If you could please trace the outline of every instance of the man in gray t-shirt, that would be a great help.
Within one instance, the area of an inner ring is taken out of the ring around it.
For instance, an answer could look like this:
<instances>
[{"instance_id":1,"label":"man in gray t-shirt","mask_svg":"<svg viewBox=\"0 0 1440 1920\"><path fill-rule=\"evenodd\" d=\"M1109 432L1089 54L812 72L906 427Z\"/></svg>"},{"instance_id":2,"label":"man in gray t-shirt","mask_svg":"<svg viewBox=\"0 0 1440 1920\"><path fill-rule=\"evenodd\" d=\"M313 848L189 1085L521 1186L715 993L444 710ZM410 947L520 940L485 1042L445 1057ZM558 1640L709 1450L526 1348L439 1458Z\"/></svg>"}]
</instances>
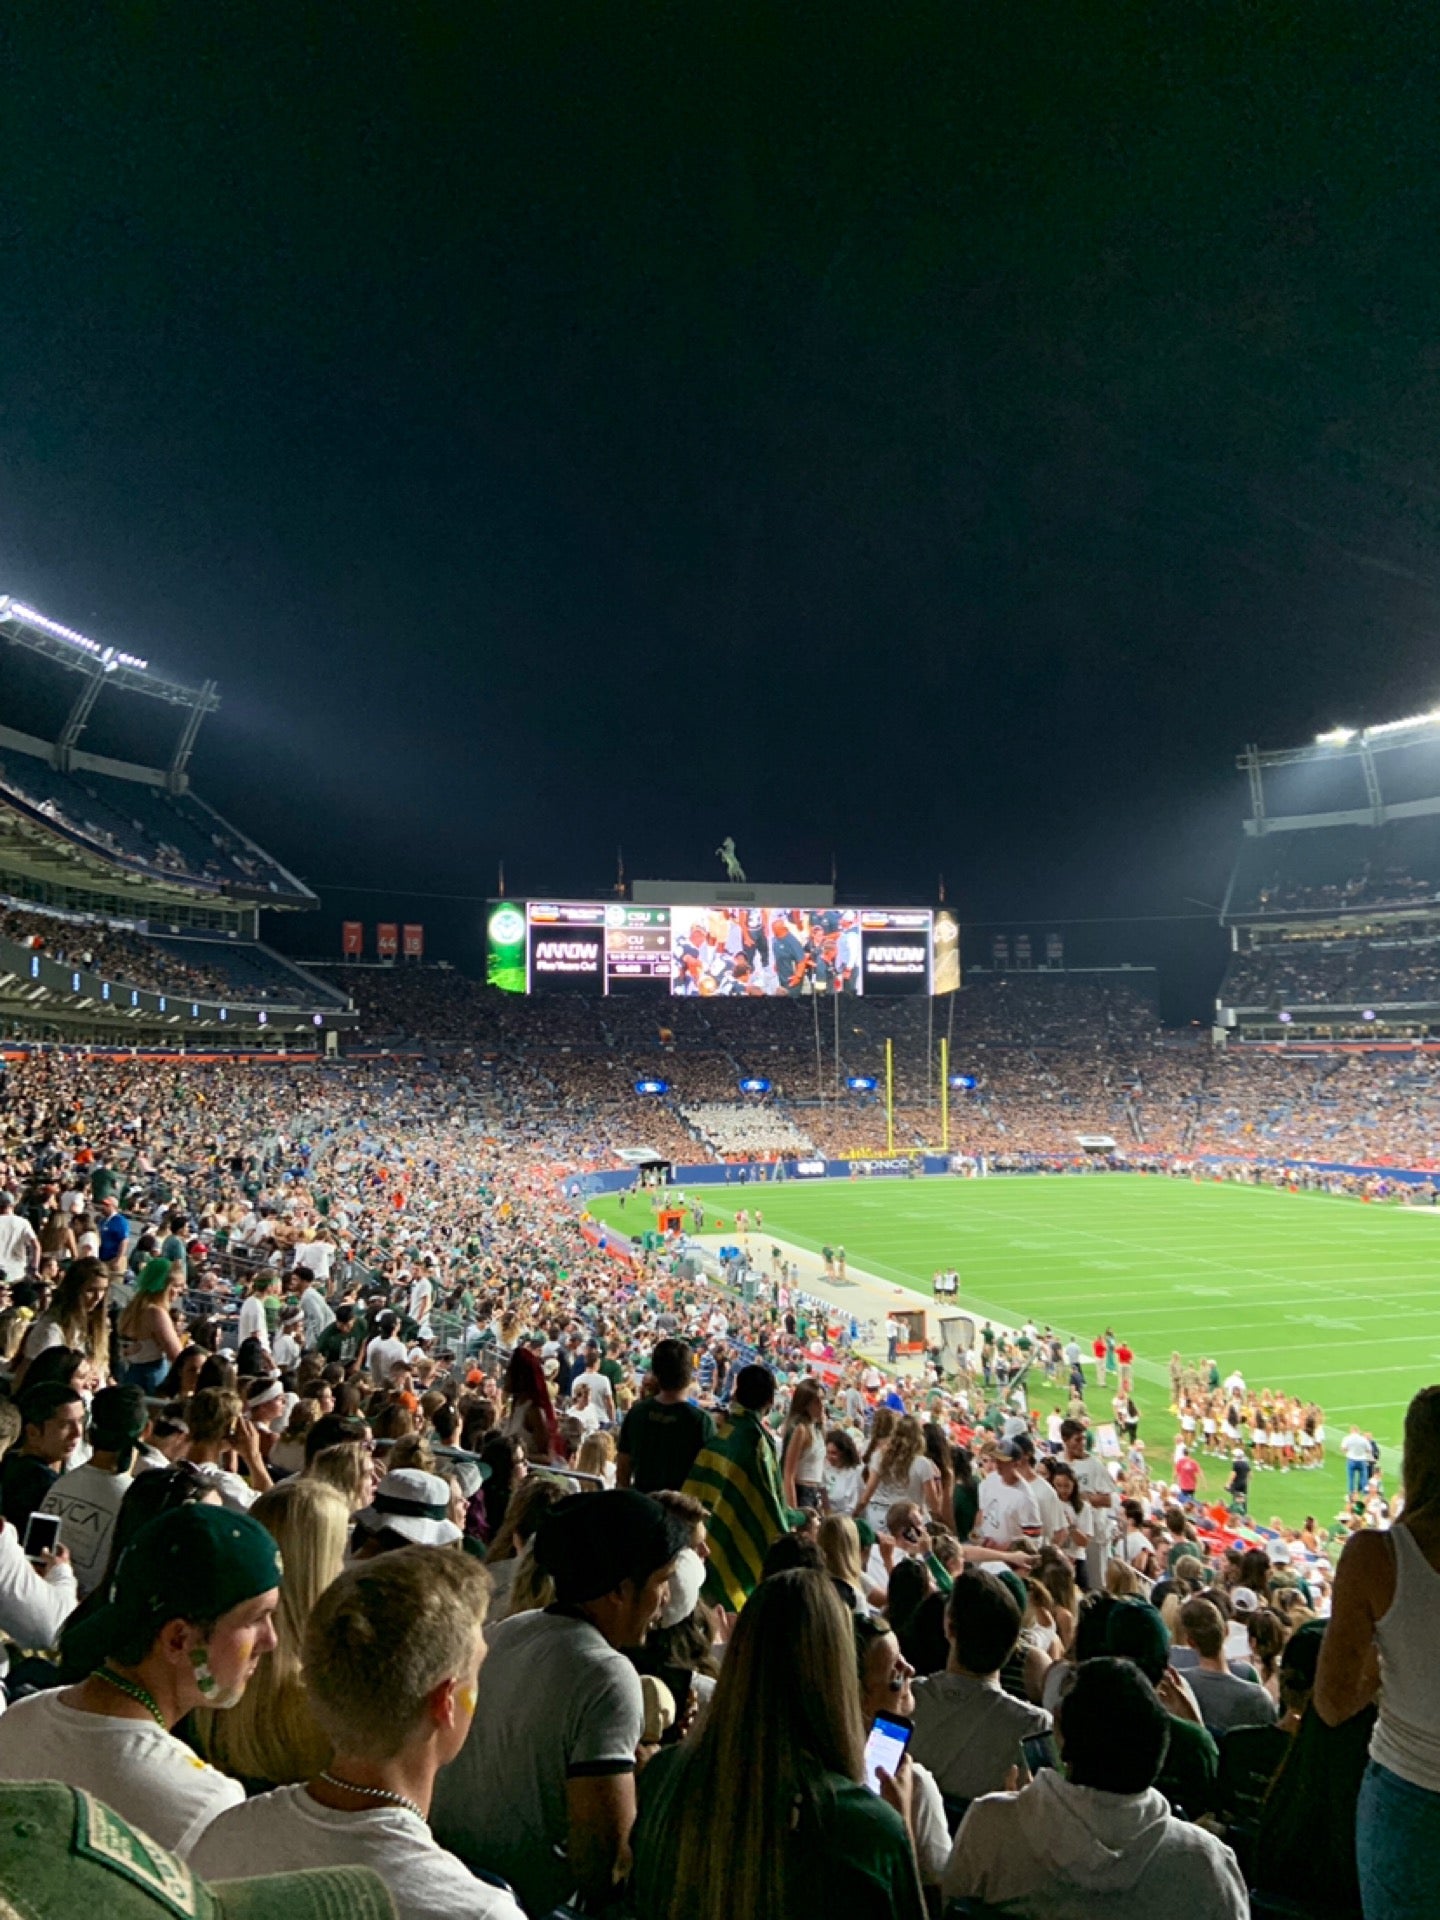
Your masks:
<instances>
[{"instance_id":1,"label":"man in gray t-shirt","mask_svg":"<svg viewBox=\"0 0 1440 1920\"><path fill-rule=\"evenodd\" d=\"M558 1604L546 1611L513 1616L490 1631L471 1731L459 1756L437 1776L430 1823L437 1839L473 1869L503 1875L531 1915L545 1915L575 1891L601 1898L612 1891L635 1815L634 1768L644 1717L640 1680L621 1648L640 1644L664 1604L676 1554L686 1542L686 1530L651 1499L631 1490L578 1495L547 1515L534 1542L537 1564L554 1579Z\"/></svg>"},{"instance_id":2,"label":"man in gray t-shirt","mask_svg":"<svg viewBox=\"0 0 1440 1920\"><path fill-rule=\"evenodd\" d=\"M1226 1732L1236 1727L1271 1726L1278 1717L1277 1703L1263 1686L1239 1677L1231 1671L1224 1650L1226 1628L1220 1610L1211 1602L1198 1596L1184 1603L1180 1617L1183 1630L1198 1657L1197 1665L1186 1669L1185 1676L1195 1695L1205 1726L1213 1733Z\"/></svg>"}]
</instances>

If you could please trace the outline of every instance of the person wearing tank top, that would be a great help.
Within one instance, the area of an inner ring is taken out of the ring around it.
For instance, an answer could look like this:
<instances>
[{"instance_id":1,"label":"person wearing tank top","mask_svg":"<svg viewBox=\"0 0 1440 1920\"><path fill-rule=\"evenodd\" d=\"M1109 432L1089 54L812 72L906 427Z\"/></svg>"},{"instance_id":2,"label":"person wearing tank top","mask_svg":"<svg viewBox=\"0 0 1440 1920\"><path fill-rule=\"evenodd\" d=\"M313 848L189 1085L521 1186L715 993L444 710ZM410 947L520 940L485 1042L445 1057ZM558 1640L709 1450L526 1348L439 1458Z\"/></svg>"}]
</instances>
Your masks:
<instances>
[{"instance_id":1,"label":"person wearing tank top","mask_svg":"<svg viewBox=\"0 0 1440 1920\"><path fill-rule=\"evenodd\" d=\"M1357 1810L1356 1851L1365 1920L1414 1920L1435 1914L1440 1873L1440 1384L1418 1392L1406 1413L1402 1478L1405 1498L1401 1516L1389 1530L1359 1532L1347 1543L1337 1568L1331 1620L1323 1642L1314 1695L1315 1708L1327 1725L1338 1725L1375 1701L1378 1712Z\"/></svg>"},{"instance_id":2,"label":"person wearing tank top","mask_svg":"<svg viewBox=\"0 0 1440 1920\"><path fill-rule=\"evenodd\" d=\"M821 1512L824 1507L824 1475L826 1462L824 1424L825 1403L822 1390L815 1381L807 1379L798 1383L794 1391L782 1443L782 1475L785 1499L790 1506L799 1510Z\"/></svg>"}]
</instances>

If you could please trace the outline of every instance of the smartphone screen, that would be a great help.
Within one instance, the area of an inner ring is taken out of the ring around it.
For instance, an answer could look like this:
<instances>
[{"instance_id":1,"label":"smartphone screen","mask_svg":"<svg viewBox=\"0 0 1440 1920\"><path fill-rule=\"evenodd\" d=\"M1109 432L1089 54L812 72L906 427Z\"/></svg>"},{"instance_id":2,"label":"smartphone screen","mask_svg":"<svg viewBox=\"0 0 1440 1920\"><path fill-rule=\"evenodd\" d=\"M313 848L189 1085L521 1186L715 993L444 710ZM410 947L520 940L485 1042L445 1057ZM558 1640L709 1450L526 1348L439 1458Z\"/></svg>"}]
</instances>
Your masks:
<instances>
[{"instance_id":1,"label":"smartphone screen","mask_svg":"<svg viewBox=\"0 0 1440 1920\"><path fill-rule=\"evenodd\" d=\"M866 1745L864 1759L866 1784L875 1794L880 1792L878 1769L882 1768L893 1776L899 1767L913 1730L907 1721L877 1715Z\"/></svg>"},{"instance_id":2,"label":"smartphone screen","mask_svg":"<svg viewBox=\"0 0 1440 1920\"><path fill-rule=\"evenodd\" d=\"M37 1510L30 1515L26 1525L23 1547L25 1555L30 1558L52 1551L58 1546L62 1521L59 1515L41 1512Z\"/></svg>"}]
</instances>

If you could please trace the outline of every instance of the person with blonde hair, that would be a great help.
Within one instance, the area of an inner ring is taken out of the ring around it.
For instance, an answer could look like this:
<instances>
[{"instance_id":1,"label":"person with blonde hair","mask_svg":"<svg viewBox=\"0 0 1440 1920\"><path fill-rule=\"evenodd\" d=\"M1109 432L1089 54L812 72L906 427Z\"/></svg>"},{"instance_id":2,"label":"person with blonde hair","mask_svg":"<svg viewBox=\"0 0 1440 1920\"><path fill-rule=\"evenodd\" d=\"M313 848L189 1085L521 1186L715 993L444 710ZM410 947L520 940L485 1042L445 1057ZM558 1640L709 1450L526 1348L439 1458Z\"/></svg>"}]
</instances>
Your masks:
<instances>
[{"instance_id":1,"label":"person with blonde hair","mask_svg":"<svg viewBox=\"0 0 1440 1920\"><path fill-rule=\"evenodd\" d=\"M1106 1564L1105 1591L1117 1598L1127 1598L1139 1596L1142 1592L1142 1582L1134 1567L1120 1560L1112 1560Z\"/></svg>"},{"instance_id":2,"label":"person with blonde hair","mask_svg":"<svg viewBox=\"0 0 1440 1920\"><path fill-rule=\"evenodd\" d=\"M923 1431L918 1420L908 1414L898 1419L894 1431L878 1452L872 1455L867 1478L860 1495L859 1506L877 1533L884 1530L889 1509L902 1502L912 1502L935 1519L943 1518L940 1472L925 1452Z\"/></svg>"},{"instance_id":3,"label":"person with blonde hair","mask_svg":"<svg viewBox=\"0 0 1440 1920\"><path fill-rule=\"evenodd\" d=\"M311 1613L303 1649L307 1694L317 1724L334 1754L310 1779L251 1799L214 1822L195 1851L193 1867L202 1878L232 1880L293 1869L340 1865L368 1865L386 1883L399 1920L524 1920L513 1895L477 1879L434 1839L427 1824L436 1773L461 1749L473 1721L479 1672L485 1656L486 1576L470 1556L406 1547L346 1570L319 1599Z\"/></svg>"},{"instance_id":4,"label":"person with blonde hair","mask_svg":"<svg viewBox=\"0 0 1440 1920\"><path fill-rule=\"evenodd\" d=\"M575 1458L574 1466L577 1473L590 1475L603 1482L605 1488L614 1487L616 1479L616 1443L614 1433L601 1430L586 1435Z\"/></svg>"},{"instance_id":5,"label":"person with blonde hair","mask_svg":"<svg viewBox=\"0 0 1440 1920\"><path fill-rule=\"evenodd\" d=\"M319 1449L307 1463L301 1477L318 1481L335 1489L343 1496L352 1515L371 1505L379 1482L381 1472L367 1443L358 1440L341 1442Z\"/></svg>"},{"instance_id":6,"label":"person with blonde hair","mask_svg":"<svg viewBox=\"0 0 1440 1920\"><path fill-rule=\"evenodd\" d=\"M883 1604L885 1594L866 1579L859 1530L850 1515L829 1514L820 1521L817 1536L817 1544L825 1570L832 1578L850 1590L854 1611L867 1617L872 1610L872 1604Z\"/></svg>"},{"instance_id":7,"label":"person with blonde hair","mask_svg":"<svg viewBox=\"0 0 1440 1920\"><path fill-rule=\"evenodd\" d=\"M343 1496L318 1478L291 1478L259 1497L250 1511L277 1543L286 1574L275 1619L276 1647L259 1669L239 1704L223 1714L203 1708L191 1718L198 1749L223 1771L243 1780L248 1787L282 1785L305 1779L327 1764L331 1743L316 1721L303 1681L302 1652L310 1611L342 1570L350 1517Z\"/></svg>"},{"instance_id":8,"label":"person with blonde hair","mask_svg":"<svg viewBox=\"0 0 1440 1920\"><path fill-rule=\"evenodd\" d=\"M244 1414L238 1393L221 1387L204 1387L192 1395L185 1412L189 1441L188 1459L209 1479L227 1506L244 1511L252 1505L258 1494L269 1490L272 1482L263 1458L257 1428ZM226 1464L226 1459L245 1461L248 1481Z\"/></svg>"},{"instance_id":9,"label":"person with blonde hair","mask_svg":"<svg viewBox=\"0 0 1440 1920\"><path fill-rule=\"evenodd\" d=\"M826 1574L796 1569L762 1581L739 1616L702 1730L678 1748L661 1751L640 1776L638 1819L634 1828L632 1898L639 1920L767 1920L804 1913L844 1913L848 1920L921 1920L925 1912L910 1831L911 1777L905 1762L896 1780L882 1775L882 1795L864 1786L864 1738L852 1619Z\"/></svg>"},{"instance_id":10,"label":"person with blonde hair","mask_svg":"<svg viewBox=\"0 0 1440 1920\"><path fill-rule=\"evenodd\" d=\"M1315 1711L1332 1728L1379 1702L1358 1809L1355 1850L1366 1920L1404 1920L1434 1911L1434 1867L1440 1855L1440 1639L1434 1630L1440 1613L1440 1384L1416 1393L1406 1412L1402 1463L1403 1511L1388 1530L1352 1533L1336 1569L1331 1619L1322 1644L1314 1691Z\"/></svg>"},{"instance_id":11,"label":"person with blonde hair","mask_svg":"<svg viewBox=\"0 0 1440 1920\"><path fill-rule=\"evenodd\" d=\"M528 1476L520 1484L507 1509L505 1520L495 1535L486 1554L485 1564L490 1578L490 1618L493 1624L509 1616L510 1612L530 1609L512 1605L512 1588L526 1564L533 1568L533 1558L525 1552L546 1513L570 1496L570 1487L557 1476L542 1473ZM549 1598L537 1600L532 1597L543 1590L532 1573L527 1583L532 1605L549 1605Z\"/></svg>"}]
</instances>

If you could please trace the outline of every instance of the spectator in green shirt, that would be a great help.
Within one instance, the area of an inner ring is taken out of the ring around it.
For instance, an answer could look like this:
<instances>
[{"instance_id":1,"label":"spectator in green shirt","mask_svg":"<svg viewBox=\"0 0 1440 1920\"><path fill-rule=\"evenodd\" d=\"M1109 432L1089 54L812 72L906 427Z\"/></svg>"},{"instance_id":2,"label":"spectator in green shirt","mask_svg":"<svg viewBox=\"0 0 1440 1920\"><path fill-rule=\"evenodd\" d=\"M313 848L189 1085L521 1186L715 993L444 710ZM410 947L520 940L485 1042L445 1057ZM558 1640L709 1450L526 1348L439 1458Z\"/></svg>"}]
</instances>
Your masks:
<instances>
[{"instance_id":1,"label":"spectator in green shirt","mask_svg":"<svg viewBox=\"0 0 1440 1920\"><path fill-rule=\"evenodd\" d=\"M699 1453L715 1435L712 1417L687 1399L693 1373L692 1352L682 1340L660 1340L652 1356L650 1371L656 1383L656 1393L642 1397L626 1414L620 1430L616 1468L616 1485L647 1493L681 1490Z\"/></svg>"}]
</instances>

